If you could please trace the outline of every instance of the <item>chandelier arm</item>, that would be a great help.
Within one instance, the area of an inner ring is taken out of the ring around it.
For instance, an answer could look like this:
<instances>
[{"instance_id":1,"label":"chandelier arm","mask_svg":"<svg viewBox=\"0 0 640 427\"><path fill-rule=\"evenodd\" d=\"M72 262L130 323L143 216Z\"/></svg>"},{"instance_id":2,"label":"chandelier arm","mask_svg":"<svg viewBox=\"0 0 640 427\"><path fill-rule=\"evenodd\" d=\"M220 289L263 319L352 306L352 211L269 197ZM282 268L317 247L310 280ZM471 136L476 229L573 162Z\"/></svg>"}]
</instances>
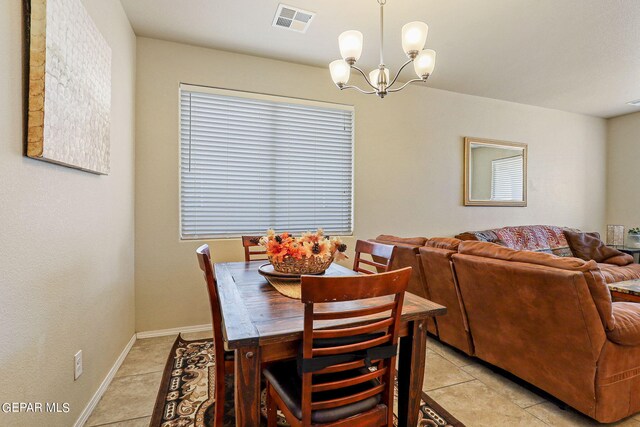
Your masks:
<instances>
[{"instance_id":1,"label":"chandelier arm","mask_svg":"<svg viewBox=\"0 0 640 427\"><path fill-rule=\"evenodd\" d=\"M426 79L416 78L408 81L400 87L395 89L389 89L386 91L391 92L397 92L403 89L408 85L411 83L416 82L426 82Z\"/></svg>"},{"instance_id":2,"label":"chandelier arm","mask_svg":"<svg viewBox=\"0 0 640 427\"><path fill-rule=\"evenodd\" d=\"M375 91L366 91L356 86L352 85L344 85L340 87L341 90L348 89L355 89L364 94L374 94L377 92Z\"/></svg>"},{"instance_id":3,"label":"chandelier arm","mask_svg":"<svg viewBox=\"0 0 640 427\"><path fill-rule=\"evenodd\" d=\"M403 70L408 64L412 63L413 60L410 59L402 65L391 82L387 87L387 89L394 85L394 84L397 80Z\"/></svg>"},{"instance_id":4,"label":"chandelier arm","mask_svg":"<svg viewBox=\"0 0 640 427\"><path fill-rule=\"evenodd\" d=\"M359 68L353 65L350 66L350 67L358 71L364 78L368 85L372 87L373 89L377 90L377 87L371 83L371 82L365 73Z\"/></svg>"}]
</instances>

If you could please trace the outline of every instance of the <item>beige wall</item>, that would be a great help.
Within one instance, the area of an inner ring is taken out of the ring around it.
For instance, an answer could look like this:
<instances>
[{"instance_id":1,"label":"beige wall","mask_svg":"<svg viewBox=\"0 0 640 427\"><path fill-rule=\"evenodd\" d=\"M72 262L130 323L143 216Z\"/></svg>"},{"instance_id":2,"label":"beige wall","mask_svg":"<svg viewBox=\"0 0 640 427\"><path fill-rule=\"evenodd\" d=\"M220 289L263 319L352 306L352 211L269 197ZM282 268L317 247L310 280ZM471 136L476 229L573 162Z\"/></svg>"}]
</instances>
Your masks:
<instances>
[{"instance_id":1,"label":"beige wall","mask_svg":"<svg viewBox=\"0 0 640 427\"><path fill-rule=\"evenodd\" d=\"M0 426L72 426L134 333L134 143L135 37L118 0L84 0L88 10L113 50L113 63L111 147L111 172L109 176L100 176L23 157L22 18L21 1L1 1L0 9L0 189L0 402L68 402L72 406L69 414L48 415L0 414ZM77 381L73 381L73 355L81 348L84 354L84 373Z\"/></svg>"},{"instance_id":2,"label":"beige wall","mask_svg":"<svg viewBox=\"0 0 640 427\"><path fill-rule=\"evenodd\" d=\"M180 82L298 97L355 105L356 140L355 151L355 236L368 239L380 233L414 236L450 235L460 231L508 225L542 223L601 230L604 224L606 123L602 119L432 89L413 87L382 100L348 91L340 92L332 84L327 69L312 67L138 37L137 59L136 118L136 329L142 331L208 323L210 319L204 287L193 250L203 242L179 241L178 86ZM471 136L529 143L529 206L525 208L462 207L463 136ZM241 244L238 239L211 241L214 261L242 260Z\"/></svg>"},{"instance_id":3,"label":"beige wall","mask_svg":"<svg viewBox=\"0 0 640 427\"><path fill-rule=\"evenodd\" d=\"M607 140L608 144L607 191L607 223L625 225L626 229L640 226L640 196L638 196L638 188L640 188L640 112L608 120L608 135Z\"/></svg>"}]
</instances>

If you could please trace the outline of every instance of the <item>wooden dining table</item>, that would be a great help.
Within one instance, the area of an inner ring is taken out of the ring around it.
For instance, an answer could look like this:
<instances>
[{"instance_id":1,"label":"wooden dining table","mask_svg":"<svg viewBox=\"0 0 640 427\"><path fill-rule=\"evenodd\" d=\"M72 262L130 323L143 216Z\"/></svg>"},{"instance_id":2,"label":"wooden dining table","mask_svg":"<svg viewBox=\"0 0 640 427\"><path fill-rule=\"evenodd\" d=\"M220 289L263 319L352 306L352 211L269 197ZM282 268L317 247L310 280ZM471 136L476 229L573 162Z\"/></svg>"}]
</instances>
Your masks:
<instances>
[{"instance_id":1,"label":"wooden dining table","mask_svg":"<svg viewBox=\"0 0 640 427\"><path fill-rule=\"evenodd\" d=\"M266 363L295 358L302 338L304 305L298 300L286 297L273 288L257 270L265 261L215 263L215 269L223 322L222 332L226 350L235 352L235 398L236 426L255 427L260 426L260 400L261 366ZM444 314L447 308L408 292L405 296L401 320L398 367L398 416L399 426L416 427L418 419L426 356L426 322L428 318ZM388 297L382 297L378 299L324 304L326 310L336 309L346 310L366 307ZM330 276L357 275L354 271L334 263L324 274ZM354 320L335 320L333 324L346 325ZM373 319L384 313L368 316Z\"/></svg>"}]
</instances>

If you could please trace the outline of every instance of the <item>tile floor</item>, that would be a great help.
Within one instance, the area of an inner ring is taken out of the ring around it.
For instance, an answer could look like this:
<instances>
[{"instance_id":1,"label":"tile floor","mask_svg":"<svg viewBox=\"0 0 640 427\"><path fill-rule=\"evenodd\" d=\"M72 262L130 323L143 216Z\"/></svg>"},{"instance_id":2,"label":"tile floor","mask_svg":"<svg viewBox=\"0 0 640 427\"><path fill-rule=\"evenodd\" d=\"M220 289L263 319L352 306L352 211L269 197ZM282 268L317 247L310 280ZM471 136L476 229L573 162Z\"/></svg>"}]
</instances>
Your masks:
<instances>
[{"instance_id":1,"label":"tile floor","mask_svg":"<svg viewBox=\"0 0 640 427\"><path fill-rule=\"evenodd\" d=\"M503 375L495 372L486 365L466 356L435 340L428 339L427 366L423 388L435 400L468 427L483 426L590 426L599 424L570 409L560 409L555 401L551 401L543 394L526 388ZM141 339L136 342L114 379L85 426L126 427L148 427L165 362L176 336L156 338ZM640 415L611 425L640 427ZM207 332L182 335L187 339L195 339L212 336Z\"/></svg>"}]
</instances>

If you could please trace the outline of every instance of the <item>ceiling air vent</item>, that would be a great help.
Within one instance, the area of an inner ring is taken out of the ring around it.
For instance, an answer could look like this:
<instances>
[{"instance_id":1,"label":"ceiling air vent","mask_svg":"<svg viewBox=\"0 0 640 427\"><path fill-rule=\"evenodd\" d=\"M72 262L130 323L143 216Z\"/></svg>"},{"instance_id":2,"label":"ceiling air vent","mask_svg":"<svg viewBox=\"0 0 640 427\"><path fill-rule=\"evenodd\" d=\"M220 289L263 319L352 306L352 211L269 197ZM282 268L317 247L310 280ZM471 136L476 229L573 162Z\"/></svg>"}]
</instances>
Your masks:
<instances>
[{"instance_id":1,"label":"ceiling air vent","mask_svg":"<svg viewBox=\"0 0 640 427\"><path fill-rule=\"evenodd\" d=\"M273 21L272 26L279 28L286 29L302 33L306 32L315 15L315 13L307 11L294 7L282 4L279 4L276 14Z\"/></svg>"}]
</instances>

